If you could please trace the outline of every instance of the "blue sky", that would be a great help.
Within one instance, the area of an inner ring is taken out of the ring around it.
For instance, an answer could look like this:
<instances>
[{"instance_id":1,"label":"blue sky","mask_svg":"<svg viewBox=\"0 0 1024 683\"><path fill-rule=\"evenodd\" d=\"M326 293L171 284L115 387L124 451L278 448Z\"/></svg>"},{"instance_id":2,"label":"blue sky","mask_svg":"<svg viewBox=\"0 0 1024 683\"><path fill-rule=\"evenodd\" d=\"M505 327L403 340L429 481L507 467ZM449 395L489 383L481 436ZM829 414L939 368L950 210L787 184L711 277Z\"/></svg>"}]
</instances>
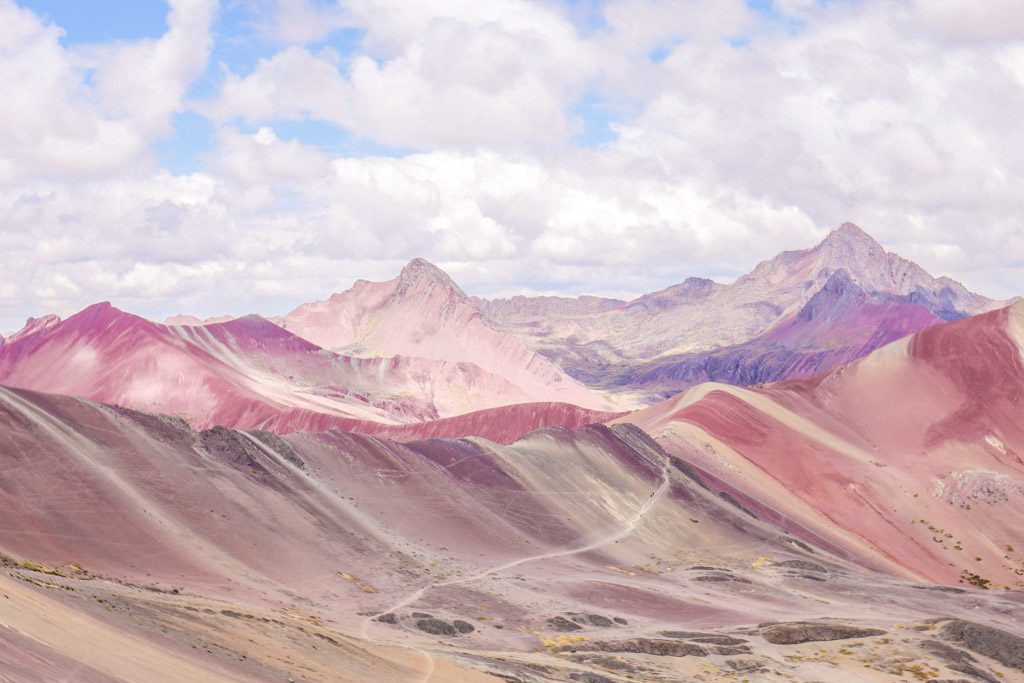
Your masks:
<instances>
[{"instance_id":1,"label":"blue sky","mask_svg":"<svg viewBox=\"0 0 1024 683\"><path fill-rule=\"evenodd\" d=\"M114 40L130 40L142 38L157 38L166 31L165 17L169 8L164 0L135 0L128 2L121 0L90 0L86 3L73 0L26 0L19 3L62 27L67 34L66 39L67 43L96 43Z\"/></svg>"},{"instance_id":2,"label":"blue sky","mask_svg":"<svg viewBox=\"0 0 1024 683\"><path fill-rule=\"evenodd\" d=\"M64 45L71 46L158 38L165 32L169 4L163 0L97 0L86 2L63 0L24 0L20 3L64 29ZM267 33L267 22L273 22L273 3L256 0L223 0L212 27L214 40L207 70L190 86L187 97L194 102L216 97L226 70L242 76L251 73L261 59L270 59L283 45ZM216 148L216 125L195 111L184 111L173 117L174 134L154 141L153 148L161 165L174 174L186 174L202 169L206 158ZM401 156L417 149L387 145L325 122L304 118L272 121L277 137L320 147L334 156ZM615 125L637 111L639 104L626 98L610 96L596 86L579 95L571 109L577 131L570 140L581 149L599 147L615 140ZM364 32L356 28L339 28L305 46L312 51L329 49L346 59L359 52ZM604 1L568 0L568 13L583 34L607 29L602 16ZM764 20L766 31L778 26L791 33L800 30L802 22L780 13L771 0L745 0L748 7ZM650 61L660 63L680 41L670 39L648 52ZM751 36L746 32L727 38L735 47L744 47ZM334 4L328 0L314 0L310 6L327 10ZM233 124L251 133L258 128L236 119Z\"/></svg>"},{"instance_id":3,"label":"blue sky","mask_svg":"<svg viewBox=\"0 0 1024 683\"><path fill-rule=\"evenodd\" d=\"M1024 261L1024 157L1007 141L1024 111L1024 16L1006 3L909 0L516 0L406 2L395 0L168 0L108 0L0 0L0 40L16 41L16 49L0 50L0 98L18 104L0 109L0 330L14 329L29 315L70 312L104 298L156 319L174 313L277 313L344 288L357 278L388 278L412 257L423 256L447 269L468 292L486 295L525 293L639 295L700 275L728 281L782 250L809 247L845 220L857 223L893 251L995 297L1017 295Z\"/></svg>"},{"instance_id":4,"label":"blue sky","mask_svg":"<svg viewBox=\"0 0 1024 683\"><path fill-rule=\"evenodd\" d=\"M20 3L61 27L65 33L64 44L70 46L159 38L167 29L166 18L170 8L165 0L91 0L84 2L65 0L25 0ZM271 58L282 46L268 36L260 25L269 19L270 4L241 0L224 0L220 5L213 25L214 43L207 70L189 89L188 96L192 101L215 97L222 83L225 69L243 75L252 71L260 59ZM176 174L190 173L202 168L204 159L215 147L215 125L193 110L177 114L174 120L174 135L154 141L154 148L163 167ZM280 138L319 146L329 153L340 156L397 155L404 151L351 135L336 126L309 120L285 120L275 122L275 131ZM309 43L310 50L328 48L343 56L350 55L358 49L361 33L358 29L338 29L324 39ZM253 127L237 122L240 127L254 131ZM315 5L327 6L331 3L319 0Z\"/></svg>"}]
</instances>

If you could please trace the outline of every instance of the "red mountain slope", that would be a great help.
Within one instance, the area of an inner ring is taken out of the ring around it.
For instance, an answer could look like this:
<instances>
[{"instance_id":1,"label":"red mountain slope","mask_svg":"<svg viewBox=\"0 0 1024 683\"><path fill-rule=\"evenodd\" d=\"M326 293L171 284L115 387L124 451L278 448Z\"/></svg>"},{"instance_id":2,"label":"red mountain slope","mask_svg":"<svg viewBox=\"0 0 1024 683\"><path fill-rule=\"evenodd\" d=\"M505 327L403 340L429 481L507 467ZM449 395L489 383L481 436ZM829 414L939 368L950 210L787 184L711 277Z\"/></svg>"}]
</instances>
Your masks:
<instances>
[{"instance_id":1,"label":"red mountain slope","mask_svg":"<svg viewBox=\"0 0 1024 683\"><path fill-rule=\"evenodd\" d=\"M939 581L986 581L1021 589L1024 582L1024 302L1011 307L928 328L835 371L804 380L788 381L755 390L706 383L670 400L623 418L652 432L662 444L700 468L708 484L744 501L797 533L821 539L873 565Z\"/></svg>"}]
</instances>

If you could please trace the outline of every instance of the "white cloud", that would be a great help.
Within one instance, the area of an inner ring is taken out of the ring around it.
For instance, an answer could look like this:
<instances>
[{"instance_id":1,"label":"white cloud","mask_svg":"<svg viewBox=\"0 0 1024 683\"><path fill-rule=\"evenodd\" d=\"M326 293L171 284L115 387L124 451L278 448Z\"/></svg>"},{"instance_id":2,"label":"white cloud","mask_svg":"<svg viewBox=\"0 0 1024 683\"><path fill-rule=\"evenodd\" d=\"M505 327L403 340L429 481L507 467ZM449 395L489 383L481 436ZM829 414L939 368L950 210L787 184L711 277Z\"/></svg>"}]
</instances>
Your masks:
<instances>
[{"instance_id":1,"label":"white cloud","mask_svg":"<svg viewBox=\"0 0 1024 683\"><path fill-rule=\"evenodd\" d=\"M210 26L217 6L216 0L169 0L171 10L167 16L168 31L155 41L147 39L90 48L82 54L93 66L96 98L107 116L127 120L145 136L169 134L171 117L184 109L183 99L189 87L205 71L211 46Z\"/></svg>"},{"instance_id":2,"label":"white cloud","mask_svg":"<svg viewBox=\"0 0 1024 683\"><path fill-rule=\"evenodd\" d=\"M8 0L0 0L0 98L5 104L0 110L0 183L8 183L50 172L74 176L88 173L107 172L130 165L144 150L144 142L138 132L122 122L103 118L88 91L83 86L83 71L59 42L63 32L58 27L43 24L32 12L20 8Z\"/></svg>"},{"instance_id":3,"label":"white cloud","mask_svg":"<svg viewBox=\"0 0 1024 683\"><path fill-rule=\"evenodd\" d=\"M1002 297L1020 292L1019 273L1024 264L1024 148L1015 143L1024 105L1024 56L1016 16L999 1L977 7L955 2L776 2L776 9L804 22L801 29L760 18L743 3L610 0L595 7L601 23L577 27L572 11L553 2L447 0L429 3L360 0L342 5L289 1L277 5L274 52L247 71L228 72L215 98L187 104L184 93L208 61L211 2L176 2L164 37L81 50L62 47L60 30L6 0L0 0L0 96L18 105L0 108L0 330L17 326L26 314L70 311L102 298L156 317L185 310L201 314L277 312L344 287L357 277L386 278L417 254L442 263L471 292L549 291L636 294L696 275L733 277L781 249L807 246L845 219L857 221L886 244L937 273L957 276L976 289ZM177 177L155 167L151 146L178 111L190 106L214 120L215 144L201 172ZM421 151L397 157L341 157L324 147L287 139L285 124L311 119L332 123L359 139ZM596 149L580 149L571 142L580 125L572 107L584 93L627 100L629 114L612 124L617 138ZM357 55L310 44L345 26L364 32ZM659 63L647 56L656 47L668 50Z\"/></svg>"},{"instance_id":4,"label":"white cloud","mask_svg":"<svg viewBox=\"0 0 1024 683\"><path fill-rule=\"evenodd\" d=\"M152 163L150 144L156 136L169 134L172 115L184 109L183 99L188 86L205 68L209 44L209 26L216 4L215 0L172 0L167 32L158 40L138 40L69 50L60 43L64 31L9 0L0 0L0 97L6 105L0 108L0 183L13 183L23 179L60 176L77 177L136 172Z\"/></svg>"},{"instance_id":5,"label":"white cloud","mask_svg":"<svg viewBox=\"0 0 1024 683\"><path fill-rule=\"evenodd\" d=\"M913 0L913 10L927 28L943 38L956 41L1017 40L1024 39L1024 13L1019 2L1015 0L987 0L980 2L969 0Z\"/></svg>"},{"instance_id":6,"label":"white cloud","mask_svg":"<svg viewBox=\"0 0 1024 683\"><path fill-rule=\"evenodd\" d=\"M243 78L229 72L216 101L195 106L198 110L218 120L242 118L250 122L283 119L299 119L313 116L332 123L343 124L351 117L348 113L351 88L339 74L337 55L328 49L314 55L303 47L289 46L267 59L261 59L252 73Z\"/></svg>"},{"instance_id":7,"label":"white cloud","mask_svg":"<svg viewBox=\"0 0 1024 683\"><path fill-rule=\"evenodd\" d=\"M354 133L399 148L431 149L436 148L473 149L479 147L535 150L566 143L573 126L570 105L588 79L596 75L597 61L567 16L541 4L512 0L483 3L455 1L433 3L358 2L345 6L349 24L364 29L367 51L344 66L336 53L328 50L313 54L300 46L291 46L259 64L249 75L230 74L218 98L199 109L223 121L241 117L252 123L283 118L311 118L336 124ZM283 12L312 21L316 14L307 5L285 4Z\"/></svg>"}]
</instances>

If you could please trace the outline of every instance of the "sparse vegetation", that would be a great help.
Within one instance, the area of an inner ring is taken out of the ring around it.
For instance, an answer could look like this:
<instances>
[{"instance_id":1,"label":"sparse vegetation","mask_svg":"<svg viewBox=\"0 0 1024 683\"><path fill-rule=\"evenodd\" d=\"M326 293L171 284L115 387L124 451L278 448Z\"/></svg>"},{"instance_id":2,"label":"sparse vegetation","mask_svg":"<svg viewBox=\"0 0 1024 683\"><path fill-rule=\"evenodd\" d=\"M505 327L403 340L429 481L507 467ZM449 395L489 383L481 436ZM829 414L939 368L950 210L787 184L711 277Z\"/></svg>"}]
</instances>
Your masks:
<instances>
[{"instance_id":1,"label":"sparse vegetation","mask_svg":"<svg viewBox=\"0 0 1024 683\"><path fill-rule=\"evenodd\" d=\"M962 571L960 581L962 583L967 583L983 589L989 589L992 580L986 579L975 573L965 570Z\"/></svg>"}]
</instances>

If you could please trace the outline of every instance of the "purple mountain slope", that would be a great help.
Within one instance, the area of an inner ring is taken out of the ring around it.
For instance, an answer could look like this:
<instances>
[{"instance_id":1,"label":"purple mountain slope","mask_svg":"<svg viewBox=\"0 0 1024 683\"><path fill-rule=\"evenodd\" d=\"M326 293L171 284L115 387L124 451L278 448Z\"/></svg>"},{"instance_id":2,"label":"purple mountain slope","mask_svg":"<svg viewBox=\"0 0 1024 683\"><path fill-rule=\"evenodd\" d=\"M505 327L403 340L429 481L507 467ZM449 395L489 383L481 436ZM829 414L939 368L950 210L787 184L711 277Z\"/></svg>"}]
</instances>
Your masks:
<instances>
[{"instance_id":1,"label":"purple mountain slope","mask_svg":"<svg viewBox=\"0 0 1024 683\"><path fill-rule=\"evenodd\" d=\"M886 250L859 227L846 222L813 248L781 253L729 285L696 278L616 306L608 299L598 305L568 298L542 306L528 296L477 303L484 313L587 384L615 391L635 391L652 398L707 380L743 385L814 374L856 359L885 344L943 320L955 320L1001 306L946 277L934 278L918 265Z\"/></svg>"}]
</instances>

